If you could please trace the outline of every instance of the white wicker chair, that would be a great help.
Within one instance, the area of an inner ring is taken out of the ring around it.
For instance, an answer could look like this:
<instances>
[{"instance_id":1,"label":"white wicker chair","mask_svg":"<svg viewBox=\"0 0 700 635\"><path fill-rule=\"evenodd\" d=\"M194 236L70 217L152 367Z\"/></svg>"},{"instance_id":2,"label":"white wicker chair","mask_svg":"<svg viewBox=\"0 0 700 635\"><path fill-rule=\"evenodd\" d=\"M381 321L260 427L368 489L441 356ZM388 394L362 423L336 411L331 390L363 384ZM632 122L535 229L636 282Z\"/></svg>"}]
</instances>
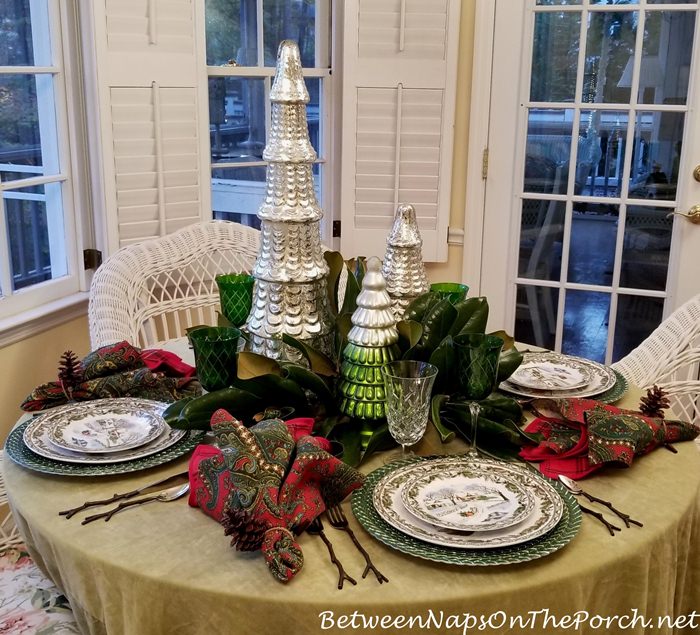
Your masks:
<instances>
[{"instance_id":1,"label":"white wicker chair","mask_svg":"<svg viewBox=\"0 0 700 635\"><path fill-rule=\"evenodd\" d=\"M671 315L639 346L612 366L632 383L645 389L657 384L669 393L672 411L678 416L694 423L700 423L700 293L679 308Z\"/></svg>"},{"instance_id":2,"label":"white wicker chair","mask_svg":"<svg viewBox=\"0 0 700 635\"><path fill-rule=\"evenodd\" d=\"M93 277L89 302L89 324L92 349L123 340L142 347L185 335L185 329L196 324L216 324L216 310L220 304L215 278L217 274L247 272L251 270L257 256L260 237L258 230L228 221L209 221L188 226L170 235L123 247L105 260Z\"/></svg>"}]
</instances>

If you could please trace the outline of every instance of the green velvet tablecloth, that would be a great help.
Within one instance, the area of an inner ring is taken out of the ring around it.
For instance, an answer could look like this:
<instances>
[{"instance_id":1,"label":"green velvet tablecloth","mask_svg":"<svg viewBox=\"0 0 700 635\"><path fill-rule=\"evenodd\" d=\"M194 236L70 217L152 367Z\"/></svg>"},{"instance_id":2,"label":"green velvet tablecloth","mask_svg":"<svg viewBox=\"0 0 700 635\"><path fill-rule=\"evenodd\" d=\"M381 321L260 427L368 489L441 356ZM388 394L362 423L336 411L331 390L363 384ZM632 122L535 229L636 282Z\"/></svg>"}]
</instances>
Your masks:
<instances>
[{"instance_id":1,"label":"green velvet tablecloth","mask_svg":"<svg viewBox=\"0 0 700 635\"><path fill-rule=\"evenodd\" d=\"M359 583L338 591L336 572L319 537L305 535L300 538L306 561L303 571L286 586L275 581L258 553L234 552L219 525L183 500L167 504L154 504L121 513L110 521L81 526L78 517L66 522L57 512L91 499L104 498L186 469L186 458L156 469L121 477L83 478L53 477L32 472L4 460L5 480L17 521L36 560L67 595L84 632L139 635L178 634L267 634L340 632L411 633L461 633L465 613L495 617L494 626L504 618L531 617L538 610L536 627L486 628L485 633L642 633L699 632L656 624L646 631L640 620L684 616L700 608L700 454L694 442L679 444L677 456L663 449L636 460L631 469L609 469L582 483L590 492L610 500L644 524L644 528L625 529L613 538L598 521L584 515L580 534L561 551L531 563L493 567L463 567L433 563L400 554L372 539L351 516L352 526L390 582L380 586L374 578L360 579L364 563L347 536L328 526L327 531L341 560ZM354 624L359 625L361 616L428 616L430 610L437 619L455 615L454 622L433 628L338 629L337 618L358 612ZM560 618L587 610L592 618L577 630L554 628L543 611ZM464 450L459 441L442 447L432 431L417 449L424 455L444 449L451 453ZM629 629L603 628L597 618L635 617L635 609L640 617ZM635 393L621 404L633 407L640 394ZM375 457L366 470L382 465L382 457Z\"/></svg>"}]
</instances>

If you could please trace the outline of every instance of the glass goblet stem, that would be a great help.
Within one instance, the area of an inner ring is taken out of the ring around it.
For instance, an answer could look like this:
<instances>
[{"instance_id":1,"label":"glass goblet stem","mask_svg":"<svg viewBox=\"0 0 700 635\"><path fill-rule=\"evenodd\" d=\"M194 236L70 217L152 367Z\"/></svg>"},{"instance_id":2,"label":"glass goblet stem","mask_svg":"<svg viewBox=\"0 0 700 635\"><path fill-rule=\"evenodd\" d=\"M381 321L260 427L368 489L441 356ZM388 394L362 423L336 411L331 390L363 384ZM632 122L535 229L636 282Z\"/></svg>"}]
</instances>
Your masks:
<instances>
[{"instance_id":1,"label":"glass goblet stem","mask_svg":"<svg viewBox=\"0 0 700 635\"><path fill-rule=\"evenodd\" d=\"M469 401L471 436L471 445L468 454L471 456L478 456L477 444L477 440L478 418L481 408L479 403L475 401Z\"/></svg>"}]
</instances>

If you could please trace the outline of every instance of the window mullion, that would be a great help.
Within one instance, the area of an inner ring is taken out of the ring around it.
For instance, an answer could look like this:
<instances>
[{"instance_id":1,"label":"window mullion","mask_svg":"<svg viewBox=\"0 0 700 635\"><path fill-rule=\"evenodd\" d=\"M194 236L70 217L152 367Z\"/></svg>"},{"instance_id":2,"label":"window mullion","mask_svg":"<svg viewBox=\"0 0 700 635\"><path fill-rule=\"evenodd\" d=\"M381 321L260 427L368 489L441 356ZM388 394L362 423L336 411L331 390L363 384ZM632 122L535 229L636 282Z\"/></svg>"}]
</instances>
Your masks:
<instances>
[{"instance_id":1,"label":"window mullion","mask_svg":"<svg viewBox=\"0 0 700 635\"><path fill-rule=\"evenodd\" d=\"M9 244L5 238L5 248L0 249L0 292L3 298L12 294L12 272ZM6 205L4 197L0 197L0 235L4 237L8 236L7 230L6 213Z\"/></svg>"}]
</instances>

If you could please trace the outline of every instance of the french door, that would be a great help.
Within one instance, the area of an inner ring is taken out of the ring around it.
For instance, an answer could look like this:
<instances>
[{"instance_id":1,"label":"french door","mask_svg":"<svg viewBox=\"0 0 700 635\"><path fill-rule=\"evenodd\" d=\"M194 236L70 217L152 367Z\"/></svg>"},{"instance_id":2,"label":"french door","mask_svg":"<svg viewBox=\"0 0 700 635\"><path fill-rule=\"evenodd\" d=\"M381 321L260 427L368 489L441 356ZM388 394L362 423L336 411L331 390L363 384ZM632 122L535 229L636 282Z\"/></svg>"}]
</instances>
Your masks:
<instances>
[{"instance_id":1,"label":"french door","mask_svg":"<svg viewBox=\"0 0 700 635\"><path fill-rule=\"evenodd\" d=\"M618 360L641 342L672 310L700 290L700 227L698 215L682 216L700 202L700 162L699 21L697 0L479 0L482 26L492 20L491 81L488 138L488 173L485 184L480 290L490 299L492 322L507 326L518 340L608 363Z\"/></svg>"}]
</instances>

